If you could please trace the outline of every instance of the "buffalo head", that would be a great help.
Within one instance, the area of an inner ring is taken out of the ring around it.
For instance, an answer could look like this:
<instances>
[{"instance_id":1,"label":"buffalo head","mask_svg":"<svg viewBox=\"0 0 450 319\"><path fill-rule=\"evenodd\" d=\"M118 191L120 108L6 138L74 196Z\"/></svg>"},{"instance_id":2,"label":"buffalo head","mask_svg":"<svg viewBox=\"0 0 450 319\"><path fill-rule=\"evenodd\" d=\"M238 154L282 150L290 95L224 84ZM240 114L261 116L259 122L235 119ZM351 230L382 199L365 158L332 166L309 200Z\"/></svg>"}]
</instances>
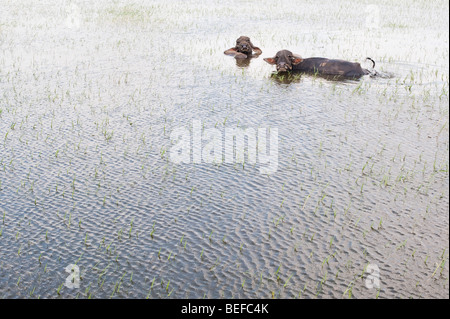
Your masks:
<instances>
[{"instance_id":1,"label":"buffalo head","mask_svg":"<svg viewBox=\"0 0 450 319\"><path fill-rule=\"evenodd\" d=\"M243 59L260 56L259 55L263 52L259 48L254 46L251 41L249 37L245 36L240 36L236 41L236 46L232 48L225 51L224 53L230 55L231 55L238 59Z\"/></svg>"},{"instance_id":2,"label":"buffalo head","mask_svg":"<svg viewBox=\"0 0 450 319\"><path fill-rule=\"evenodd\" d=\"M292 53L291 51L287 50L281 50L272 58L263 58L265 59L263 60L272 65L276 65L277 71L280 72L287 72L292 71L294 65L296 65L302 62L303 60L300 56Z\"/></svg>"},{"instance_id":3,"label":"buffalo head","mask_svg":"<svg viewBox=\"0 0 450 319\"><path fill-rule=\"evenodd\" d=\"M243 53L247 55L253 54L252 53L254 47L249 37L245 36L240 36L236 41L236 51Z\"/></svg>"}]
</instances>

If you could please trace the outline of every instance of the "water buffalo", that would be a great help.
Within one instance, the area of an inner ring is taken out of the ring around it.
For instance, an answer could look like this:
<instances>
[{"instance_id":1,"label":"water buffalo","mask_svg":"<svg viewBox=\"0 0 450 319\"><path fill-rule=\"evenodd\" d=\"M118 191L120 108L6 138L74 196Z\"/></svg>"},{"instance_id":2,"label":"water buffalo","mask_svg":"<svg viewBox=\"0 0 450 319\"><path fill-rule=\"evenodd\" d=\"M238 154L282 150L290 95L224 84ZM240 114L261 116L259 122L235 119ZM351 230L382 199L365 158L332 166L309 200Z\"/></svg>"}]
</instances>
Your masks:
<instances>
[{"instance_id":1,"label":"water buffalo","mask_svg":"<svg viewBox=\"0 0 450 319\"><path fill-rule=\"evenodd\" d=\"M364 75L374 74L374 71L370 71L362 68L360 64L342 60L331 59L315 57L303 59L301 56L294 54L290 51L286 50L278 51L274 58L267 58L263 59L268 63L276 66L278 72L299 72L312 73L322 75L328 75L352 78L358 78ZM371 58L366 58L373 62L373 67L375 67L375 63Z\"/></svg>"},{"instance_id":2,"label":"water buffalo","mask_svg":"<svg viewBox=\"0 0 450 319\"><path fill-rule=\"evenodd\" d=\"M245 59L258 56L263 52L259 48L254 46L251 41L249 37L245 36L240 36L237 40L236 42L236 46L225 51L224 54L230 55L235 57L237 59Z\"/></svg>"}]
</instances>

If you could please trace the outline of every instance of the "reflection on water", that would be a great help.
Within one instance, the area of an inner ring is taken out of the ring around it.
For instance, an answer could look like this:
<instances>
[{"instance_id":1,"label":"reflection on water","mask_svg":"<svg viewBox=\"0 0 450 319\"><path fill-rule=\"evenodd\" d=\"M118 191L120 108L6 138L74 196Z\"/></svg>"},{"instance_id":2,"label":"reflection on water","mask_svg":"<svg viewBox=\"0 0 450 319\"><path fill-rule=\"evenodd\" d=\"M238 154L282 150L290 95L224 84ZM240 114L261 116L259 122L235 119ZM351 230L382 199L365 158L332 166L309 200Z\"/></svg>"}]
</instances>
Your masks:
<instances>
[{"instance_id":1,"label":"reflection on water","mask_svg":"<svg viewBox=\"0 0 450 319\"><path fill-rule=\"evenodd\" d=\"M448 146L448 2L376 2L384 16L377 29L366 30L365 5L344 0L305 3L286 13L284 5L274 7L272 1L233 1L229 6L219 1L178 1L73 3L66 11L59 4L22 1L3 3L0 20L0 298L349 298L448 298L449 205ZM205 130L277 128L278 132L278 170L270 175L260 174L259 163L172 163L168 157L176 142L170 134L179 128L193 133L192 123L198 119ZM261 59L287 47L306 56L322 56L358 61L369 55L377 61L377 71L391 73L396 77L364 77L357 81L332 79L307 74L273 75L273 68ZM222 53L240 34L248 34L263 51L260 59L236 60ZM377 269L380 286L366 285L370 270ZM80 282L70 271L76 264Z\"/></svg>"},{"instance_id":2,"label":"reflection on water","mask_svg":"<svg viewBox=\"0 0 450 319\"><path fill-rule=\"evenodd\" d=\"M301 81L302 74L301 73L281 72L275 72L270 75L270 78L277 83L280 84L300 83Z\"/></svg>"},{"instance_id":3,"label":"reflection on water","mask_svg":"<svg viewBox=\"0 0 450 319\"><path fill-rule=\"evenodd\" d=\"M236 65L241 68L247 68L250 64L250 63L253 58L247 58L245 59L235 59L236 61Z\"/></svg>"},{"instance_id":4,"label":"reflection on water","mask_svg":"<svg viewBox=\"0 0 450 319\"><path fill-rule=\"evenodd\" d=\"M355 83L359 82L362 78L355 78L345 77L337 75L326 75L313 73L295 72L275 72L270 75L270 78L274 81L280 84L300 83L303 76L304 77L309 77L314 80L321 79L328 81L332 81L344 83ZM374 78L379 76L385 78L392 78L393 76L386 73L382 73L384 74L366 75Z\"/></svg>"}]
</instances>

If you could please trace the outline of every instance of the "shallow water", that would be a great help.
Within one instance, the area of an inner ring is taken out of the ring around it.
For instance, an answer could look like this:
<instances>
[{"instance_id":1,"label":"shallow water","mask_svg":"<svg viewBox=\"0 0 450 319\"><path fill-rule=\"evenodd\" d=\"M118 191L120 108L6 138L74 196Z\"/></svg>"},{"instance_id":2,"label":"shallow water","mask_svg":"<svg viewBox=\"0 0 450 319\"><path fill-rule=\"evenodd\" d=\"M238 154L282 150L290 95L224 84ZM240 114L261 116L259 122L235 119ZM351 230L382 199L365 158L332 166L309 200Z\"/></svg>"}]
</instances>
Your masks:
<instances>
[{"instance_id":1,"label":"shallow water","mask_svg":"<svg viewBox=\"0 0 450 319\"><path fill-rule=\"evenodd\" d=\"M371 298L449 298L448 92L448 2L404 1L395 5L385 1L374 8L348 1L308 2L293 7L290 2L254 1L201 1L103 2L96 4L80 2L45 3L24 1L0 2L0 297L5 298ZM272 175L260 174L261 163L175 164L170 161L173 129L191 129L194 120L200 120L204 129L257 128L278 129L278 168ZM333 81L304 74L291 82L271 76L275 68L262 60L282 49L288 49L305 57L320 56L363 62L366 55L374 59L384 76L344 81ZM248 35L264 53L243 67L223 53L241 35ZM81 272L80 288L65 286L68 266L76 264ZM368 270L379 267L379 287L370 288Z\"/></svg>"}]
</instances>

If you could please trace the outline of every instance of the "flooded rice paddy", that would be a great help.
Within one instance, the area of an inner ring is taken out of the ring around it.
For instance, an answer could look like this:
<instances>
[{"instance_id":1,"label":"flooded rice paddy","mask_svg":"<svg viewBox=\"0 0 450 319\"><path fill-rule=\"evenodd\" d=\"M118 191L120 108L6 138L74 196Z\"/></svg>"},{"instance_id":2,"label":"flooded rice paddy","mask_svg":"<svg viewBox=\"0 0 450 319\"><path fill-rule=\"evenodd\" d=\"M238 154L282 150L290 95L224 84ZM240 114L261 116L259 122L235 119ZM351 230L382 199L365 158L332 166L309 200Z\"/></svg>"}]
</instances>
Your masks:
<instances>
[{"instance_id":1,"label":"flooded rice paddy","mask_svg":"<svg viewBox=\"0 0 450 319\"><path fill-rule=\"evenodd\" d=\"M95 1L0 1L0 298L449 298L449 41L449 1L401 1L397 2L313 1ZM272 174L261 174L261 163L174 163L170 158L174 142L170 133L179 128L192 132L194 121L201 121L201 130L214 128L222 132L229 128L278 130L277 167ZM285 48L305 57L319 56L363 62L368 55L376 61L381 76L339 82L311 75L284 78L271 76L275 68L262 60ZM238 61L222 53L241 35L247 35L264 53L252 61Z\"/></svg>"}]
</instances>

